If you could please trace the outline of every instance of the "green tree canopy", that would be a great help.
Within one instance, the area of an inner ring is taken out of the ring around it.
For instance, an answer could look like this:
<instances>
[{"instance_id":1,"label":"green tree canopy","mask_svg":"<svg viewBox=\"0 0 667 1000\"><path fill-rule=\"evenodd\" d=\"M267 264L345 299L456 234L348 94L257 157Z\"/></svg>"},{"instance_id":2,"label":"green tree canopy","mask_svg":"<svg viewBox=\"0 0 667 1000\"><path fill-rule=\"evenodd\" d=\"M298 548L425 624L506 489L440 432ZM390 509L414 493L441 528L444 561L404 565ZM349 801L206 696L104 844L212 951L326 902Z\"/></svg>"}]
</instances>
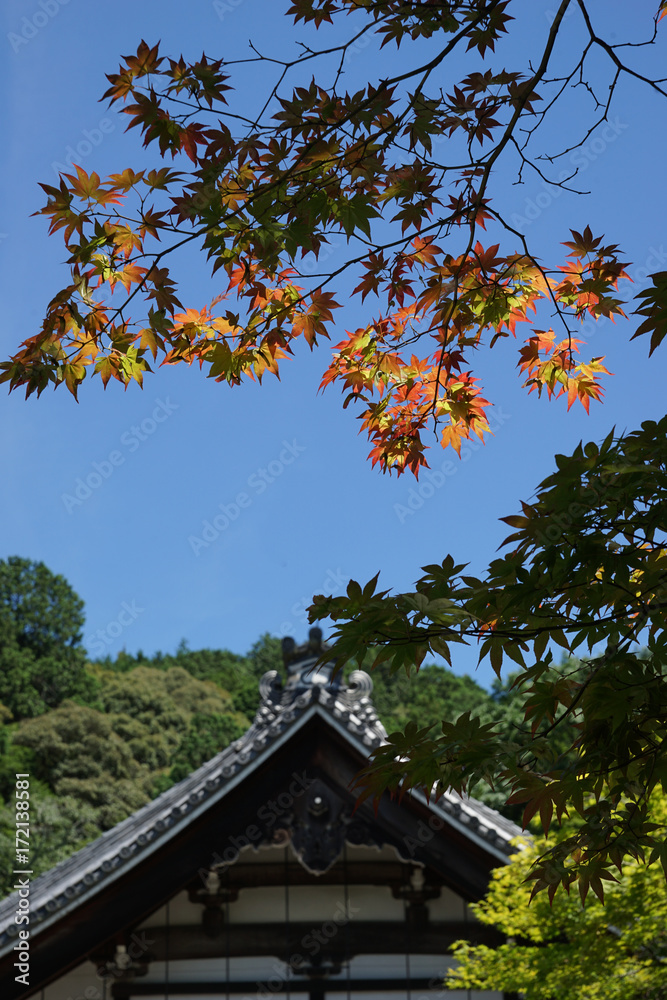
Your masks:
<instances>
[{"instance_id":1,"label":"green tree canopy","mask_svg":"<svg viewBox=\"0 0 667 1000\"><path fill-rule=\"evenodd\" d=\"M33 562L16 556L0 562L0 601L4 610L10 615L17 643L22 648L28 648L38 657L80 645L84 622L83 603L62 576L54 574L41 562Z\"/></svg>"},{"instance_id":2,"label":"green tree canopy","mask_svg":"<svg viewBox=\"0 0 667 1000\"><path fill-rule=\"evenodd\" d=\"M30 815L30 861L34 873L38 874L51 868L61 861L69 857L81 847L101 833L96 810L88 803L76 797L63 795L57 797L35 794L35 786L31 784ZM16 878L13 874L16 858L16 812L9 806L0 806L0 894L5 895L12 891Z\"/></svg>"},{"instance_id":3,"label":"green tree canopy","mask_svg":"<svg viewBox=\"0 0 667 1000\"><path fill-rule=\"evenodd\" d=\"M35 716L75 695L90 696L95 686L85 671L85 654L81 644L81 632L84 622L83 603L63 577L53 573L42 563L15 557L0 561L0 700L16 718Z\"/></svg>"},{"instance_id":4,"label":"green tree canopy","mask_svg":"<svg viewBox=\"0 0 667 1000\"><path fill-rule=\"evenodd\" d=\"M457 675L452 671L433 664L424 665L419 671L410 676L403 672L392 672L387 664L380 664L373 672L373 703L388 732L402 730L408 722L418 723L422 727L430 726L439 728L443 720L453 720L467 710L478 714L493 712L495 707L492 698L474 679L466 675ZM503 715L503 709L499 705L498 713Z\"/></svg>"},{"instance_id":5,"label":"green tree canopy","mask_svg":"<svg viewBox=\"0 0 667 1000\"><path fill-rule=\"evenodd\" d=\"M229 714L212 714L196 713L192 717L190 727L182 739L172 758L172 767L169 773L169 782L180 781L245 733L248 727L236 716Z\"/></svg>"},{"instance_id":6,"label":"green tree canopy","mask_svg":"<svg viewBox=\"0 0 667 1000\"><path fill-rule=\"evenodd\" d=\"M33 756L33 776L46 784L58 795L72 796L95 807L97 824L102 829L109 828L149 800L153 777L151 769L137 760L133 752L132 740L115 732L114 722L123 722L91 708L69 702L36 718L24 721L14 736L15 744L31 749ZM163 766L169 757L165 752L162 761Z\"/></svg>"},{"instance_id":7,"label":"green tree canopy","mask_svg":"<svg viewBox=\"0 0 667 1000\"><path fill-rule=\"evenodd\" d=\"M508 940L496 949L458 941L453 950L458 964L445 981L448 989L494 990L518 995L528 1000L662 1000L667 996L667 888L661 867L630 863L616 882L607 881L604 907L596 896L588 895L584 906L581 898L590 886L581 879L578 892L559 893L551 905L545 894L531 900L531 866L544 850L572 832L567 823L548 844L525 844L508 865L494 871L486 899L472 907L475 916L484 924L496 927ZM664 835L667 813L664 795L655 794L648 813Z\"/></svg>"},{"instance_id":8,"label":"green tree canopy","mask_svg":"<svg viewBox=\"0 0 667 1000\"><path fill-rule=\"evenodd\" d=\"M101 665L115 671L126 672L142 665L161 670L168 670L174 667L180 667L199 680L211 682L231 695L233 709L252 719L259 703L258 681L262 674L272 669L282 670L282 656L280 640L265 633L253 645L246 655L234 653L227 649L215 650L208 649L190 650L186 642L182 642L174 654L157 653L150 658L141 653L134 656L121 651L114 661L107 660Z\"/></svg>"},{"instance_id":9,"label":"green tree canopy","mask_svg":"<svg viewBox=\"0 0 667 1000\"><path fill-rule=\"evenodd\" d=\"M69 701L35 718L25 720L13 730L7 742L8 760L22 751L30 754L31 774L56 796L70 796L93 807L98 828L107 829L149 800L152 795L187 774L243 733L251 722L233 709L230 695L210 682L193 678L184 668L173 666L163 670L141 665L126 673L93 667L97 687L94 705L82 705Z\"/></svg>"}]
</instances>

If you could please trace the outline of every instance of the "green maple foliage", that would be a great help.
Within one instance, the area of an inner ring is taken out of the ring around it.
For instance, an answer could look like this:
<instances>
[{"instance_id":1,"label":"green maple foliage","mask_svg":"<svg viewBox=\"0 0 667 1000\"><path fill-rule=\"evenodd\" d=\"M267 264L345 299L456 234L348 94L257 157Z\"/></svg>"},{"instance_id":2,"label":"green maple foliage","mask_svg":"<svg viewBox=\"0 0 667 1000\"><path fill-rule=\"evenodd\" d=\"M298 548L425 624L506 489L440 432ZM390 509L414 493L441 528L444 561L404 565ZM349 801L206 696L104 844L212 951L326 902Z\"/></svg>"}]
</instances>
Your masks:
<instances>
[{"instance_id":1,"label":"green maple foliage","mask_svg":"<svg viewBox=\"0 0 667 1000\"><path fill-rule=\"evenodd\" d=\"M598 124L604 124L619 76L640 73L622 62L622 46L604 41L591 22L583 0L564 0L529 63L513 70L497 65L496 46L520 15L509 0L457 0L416 4L402 0L295 0L288 12L297 23L325 30L326 23L350 14L355 27L347 42L318 51L308 47L292 62L271 58L283 71L256 120L230 110L233 64L204 56L194 62L165 57L145 41L111 74L104 98L127 115L156 160L153 169L126 168L105 178L78 166L57 185L42 184L49 200L41 210L67 247L72 278L50 301L43 325L3 367L1 379L39 394L48 385L66 385L74 395L87 375L141 385L152 363L200 365L210 378L232 384L278 371L301 336L312 349L333 333L340 275L356 275L355 295L371 312L335 346L320 384L337 384L361 408L360 417L372 445L370 456L384 470L417 472L426 464L424 434L439 424L441 444L460 450L462 439L488 434L487 403L470 361L473 351L513 336L539 313L555 312L557 329L532 329L519 350L519 367L529 389L588 404L601 398L602 357L577 360L577 326L585 319L625 315L617 284L625 276L617 245L606 244L587 227L567 235L568 256L544 264L493 205L491 179L499 158L519 155L515 168L523 171L539 154L529 140L548 117L564 88L552 74L553 50L570 8L580 8L584 26L580 52L566 84L587 71L591 50L605 52L614 73ZM351 93L341 89L343 66L363 36L401 51L397 73ZM209 304L194 307L180 302L176 268L179 251L193 243L211 262L214 294ZM306 267L340 234L347 240L345 260L331 272ZM291 74L338 59L333 83L302 82L284 91ZM448 66L466 53L470 72L458 80ZM662 4L653 21L653 40L666 9ZM487 225L500 235L496 242L486 240ZM660 282L658 310L664 310L664 286Z\"/></svg>"},{"instance_id":2,"label":"green maple foliage","mask_svg":"<svg viewBox=\"0 0 667 1000\"><path fill-rule=\"evenodd\" d=\"M537 814L544 830L571 812L583 820L577 830L544 855L534 869L535 891L547 889L551 897L559 886L622 867L624 857L660 859L667 873L664 827L653 824L648 811L648 798L655 788L667 789L667 629L667 416L658 423L648 421L628 435L578 447L571 456L556 455L557 471L541 484L533 503L522 503L522 513L502 519L514 529L504 543L511 550L491 563L483 580L469 575L448 556L441 565L426 566L414 592L396 595L376 591L377 577L363 587L352 581L345 597L316 597L310 613L313 621L330 617L337 623L332 654L344 662L375 646L377 662L410 671L431 651L451 660L451 645L476 640L499 676L505 658L520 666L516 681L525 698L523 726L510 733L467 712L436 735L413 724L376 751L360 782L366 795L424 786L437 796L450 787L464 794L475 781L500 782L510 790L509 803L524 803L524 823ZM554 643L578 657L576 665L555 666L550 645ZM562 747L549 738L557 726L569 736Z\"/></svg>"},{"instance_id":3,"label":"green maple foliage","mask_svg":"<svg viewBox=\"0 0 667 1000\"><path fill-rule=\"evenodd\" d=\"M661 868L630 863L618 882L608 882L604 906L594 897L583 906L580 893L560 894L551 905L545 896L532 901L525 880L543 845L524 843L508 864L494 871L486 898L471 907L478 921L496 927L504 936L506 941L495 949L459 941L452 947L457 961L444 983L448 990L496 990L534 1000L662 1000L667 996L667 938L664 931L667 914L667 889ZM664 795L654 794L649 811L653 820L663 828L667 817ZM562 829L550 840L552 845L568 833Z\"/></svg>"}]
</instances>

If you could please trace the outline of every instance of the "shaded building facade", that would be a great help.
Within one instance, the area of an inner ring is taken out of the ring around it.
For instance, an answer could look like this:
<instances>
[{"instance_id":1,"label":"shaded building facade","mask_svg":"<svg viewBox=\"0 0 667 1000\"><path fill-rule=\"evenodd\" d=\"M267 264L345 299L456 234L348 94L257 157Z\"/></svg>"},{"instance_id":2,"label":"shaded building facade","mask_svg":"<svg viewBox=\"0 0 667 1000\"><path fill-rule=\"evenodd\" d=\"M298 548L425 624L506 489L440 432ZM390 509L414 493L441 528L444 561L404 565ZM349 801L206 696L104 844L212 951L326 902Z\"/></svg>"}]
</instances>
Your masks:
<instances>
[{"instance_id":1,"label":"shaded building facade","mask_svg":"<svg viewBox=\"0 0 667 1000\"><path fill-rule=\"evenodd\" d=\"M314 668L322 649L321 633L315 628L304 646L284 640L285 681L273 670L260 681L261 702L254 723L244 736L176 785L30 885L29 985L16 981L20 951L17 892L0 903L0 988L3 999L37 996L45 1000L105 1000L147 997L175 1000L288 997L292 1000L425 1000L500 997L494 993L442 992L441 981L451 962L448 949L457 938L496 944L495 931L474 921L467 905L483 897L492 868L507 862L518 828L484 804L447 792L436 804L419 794L357 805L349 786L373 749L387 739L373 706L371 677L358 670L344 683L331 664Z\"/></svg>"}]
</instances>

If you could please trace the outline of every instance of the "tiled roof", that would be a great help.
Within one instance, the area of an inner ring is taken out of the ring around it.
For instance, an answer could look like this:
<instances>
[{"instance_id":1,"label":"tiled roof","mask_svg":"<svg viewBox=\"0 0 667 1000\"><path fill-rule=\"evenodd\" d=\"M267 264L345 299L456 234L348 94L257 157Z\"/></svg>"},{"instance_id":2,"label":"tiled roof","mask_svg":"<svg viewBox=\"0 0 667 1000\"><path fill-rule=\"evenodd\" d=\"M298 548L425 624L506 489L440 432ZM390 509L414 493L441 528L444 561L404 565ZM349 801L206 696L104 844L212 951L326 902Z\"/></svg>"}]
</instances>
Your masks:
<instances>
[{"instance_id":1,"label":"tiled roof","mask_svg":"<svg viewBox=\"0 0 667 1000\"><path fill-rule=\"evenodd\" d=\"M314 673L317 656L301 646L306 655L291 657L288 683L283 690L277 670L268 672L260 681L261 703L253 723L244 736L106 833L34 880L30 886L30 929L34 935L129 870L171 838L197 816L222 798L316 712L323 715L365 753L385 742L388 736L371 703L372 680L364 671L353 671L346 684L332 676L331 666ZM522 831L495 811L476 801L448 793L429 807L477 842L481 842L501 860L512 852L510 841ZM18 928L14 921L19 896L15 893L0 902L0 956L14 945Z\"/></svg>"}]
</instances>

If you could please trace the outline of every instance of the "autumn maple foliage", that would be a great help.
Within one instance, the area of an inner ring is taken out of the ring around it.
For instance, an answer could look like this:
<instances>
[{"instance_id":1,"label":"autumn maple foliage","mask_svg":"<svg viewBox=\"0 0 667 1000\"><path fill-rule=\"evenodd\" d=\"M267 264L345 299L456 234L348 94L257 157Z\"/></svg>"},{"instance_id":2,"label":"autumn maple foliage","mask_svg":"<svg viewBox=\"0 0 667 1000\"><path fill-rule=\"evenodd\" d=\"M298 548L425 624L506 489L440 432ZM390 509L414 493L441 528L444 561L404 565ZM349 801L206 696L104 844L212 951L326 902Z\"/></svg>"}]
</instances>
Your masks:
<instances>
[{"instance_id":1,"label":"autumn maple foliage","mask_svg":"<svg viewBox=\"0 0 667 1000\"><path fill-rule=\"evenodd\" d=\"M531 9L508 0L295 0L287 12L301 31L323 34L322 49L307 44L293 61L256 54L258 67L278 70L259 115L250 117L233 90L233 61L170 58L145 41L111 74L104 98L140 133L152 166L100 176L79 166L44 188L50 233L62 236L69 259L70 281L50 300L42 327L2 366L1 380L29 394L64 383L75 397L87 374L139 386L153 365L197 364L214 380L232 385L278 372L303 340L313 350L334 339L320 385L341 387L345 406L355 403L371 444L370 458L385 471L418 473L426 463L426 433L436 428L442 445L460 451L462 439L489 434L488 405L472 361L476 351L516 342L518 371L528 390L585 405L602 398L603 356L583 356L582 322L639 314L635 336L649 334L652 352L667 334L667 272L659 273L632 303L620 248L586 225L565 232L551 260L540 259L494 200L494 184L502 167L519 180L533 170L546 182L570 190L573 179L555 180L548 169L560 153L545 154L543 139L562 95L582 97L576 136L563 155L608 121L617 89L627 76L666 97L665 84L644 74L641 48L659 42L667 0L651 14L642 43L605 40L603 14L582 0L561 0L549 24L528 22L535 42L518 67L502 67L496 51ZM337 621L335 653L346 660L374 647L397 667L418 665L429 650L449 656L449 643L476 637L497 670L506 654L521 668L529 697L525 732L510 746L464 717L438 739L412 730L381 751L367 776L367 790L454 786L464 793L474 780L502 781L545 826L574 807L584 832L536 871L539 886L553 888L583 876L598 890L603 873L626 854L658 849L641 804L644 789L667 775L654 725L667 718L664 690L665 503L650 500L667 460L650 435L665 435L656 425L628 441L612 439L575 454L535 503L513 518L515 548L482 581L463 576L452 560L428 567L414 594L394 597L352 583L345 598L318 599L311 614ZM211 301L204 305L180 301L178 255L190 246L202 250L211 270ZM346 91L347 61L368 40L397 55L388 76ZM581 741L565 759L553 761L540 733L563 717L581 727ZM588 674L554 675L549 640L570 651L586 644ZM334 320L350 278L360 326L341 337ZM648 628L653 673L646 679L634 648ZM634 484L652 513L632 532ZM350 26L347 41L327 46L326 25L335 20ZM621 506L610 500L608 469L620 465ZM632 703L624 686L649 692L624 730ZM596 707L608 698L617 729L604 729ZM606 638L609 650L600 663L590 652ZM331 267L328 245L345 240ZM587 78L595 58L595 84Z\"/></svg>"},{"instance_id":2,"label":"autumn maple foliage","mask_svg":"<svg viewBox=\"0 0 667 1000\"><path fill-rule=\"evenodd\" d=\"M87 374L139 385L153 364L199 363L209 377L232 384L277 372L301 336L312 348L333 335L337 285L344 270L355 275L362 325L336 343L321 385L336 383L362 408L361 418L372 445L371 458L385 470L418 472L425 463L423 431L439 423L442 444L460 450L461 439L488 434L487 401L471 366L472 351L508 337L520 337L519 366L527 387L588 404L601 396L602 358L578 359L577 324L583 319L624 315L617 287L624 274L616 245L606 245L587 228L566 235L567 257L546 265L492 205L491 171L503 154L531 155L521 134L542 123L555 99L549 59L571 0L562 1L532 71L489 68L497 41L513 27L510 0L412 3L341 0L297 0L289 10L296 22L313 22L316 27L348 13L355 15L350 41L320 54L339 59L339 71L328 89L312 81L285 93L276 85L257 120L227 112L232 81L227 63L204 56L195 62L161 56L158 47L142 42L113 75L104 98L125 114L164 167L116 172L105 179L78 166L56 186L44 184L51 233L61 233L70 258L71 281L51 299L43 325L3 367L2 379L31 393L64 383L74 395ZM340 70L351 47L369 33L401 51L400 73L352 93L342 90ZM210 260L215 296L203 309L180 302L175 272L180 247L198 245ZM332 274L305 268L337 233L347 239L348 255ZM460 81L448 81L446 59L463 47L475 68ZM299 60L283 63L281 80L300 68L305 71L319 54L310 48ZM419 41L442 38L438 55L419 62ZM557 329L533 329L539 305L546 319L555 316ZM484 232L491 224L502 242L489 243ZM409 66L408 44L418 53Z\"/></svg>"}]
</instances>

